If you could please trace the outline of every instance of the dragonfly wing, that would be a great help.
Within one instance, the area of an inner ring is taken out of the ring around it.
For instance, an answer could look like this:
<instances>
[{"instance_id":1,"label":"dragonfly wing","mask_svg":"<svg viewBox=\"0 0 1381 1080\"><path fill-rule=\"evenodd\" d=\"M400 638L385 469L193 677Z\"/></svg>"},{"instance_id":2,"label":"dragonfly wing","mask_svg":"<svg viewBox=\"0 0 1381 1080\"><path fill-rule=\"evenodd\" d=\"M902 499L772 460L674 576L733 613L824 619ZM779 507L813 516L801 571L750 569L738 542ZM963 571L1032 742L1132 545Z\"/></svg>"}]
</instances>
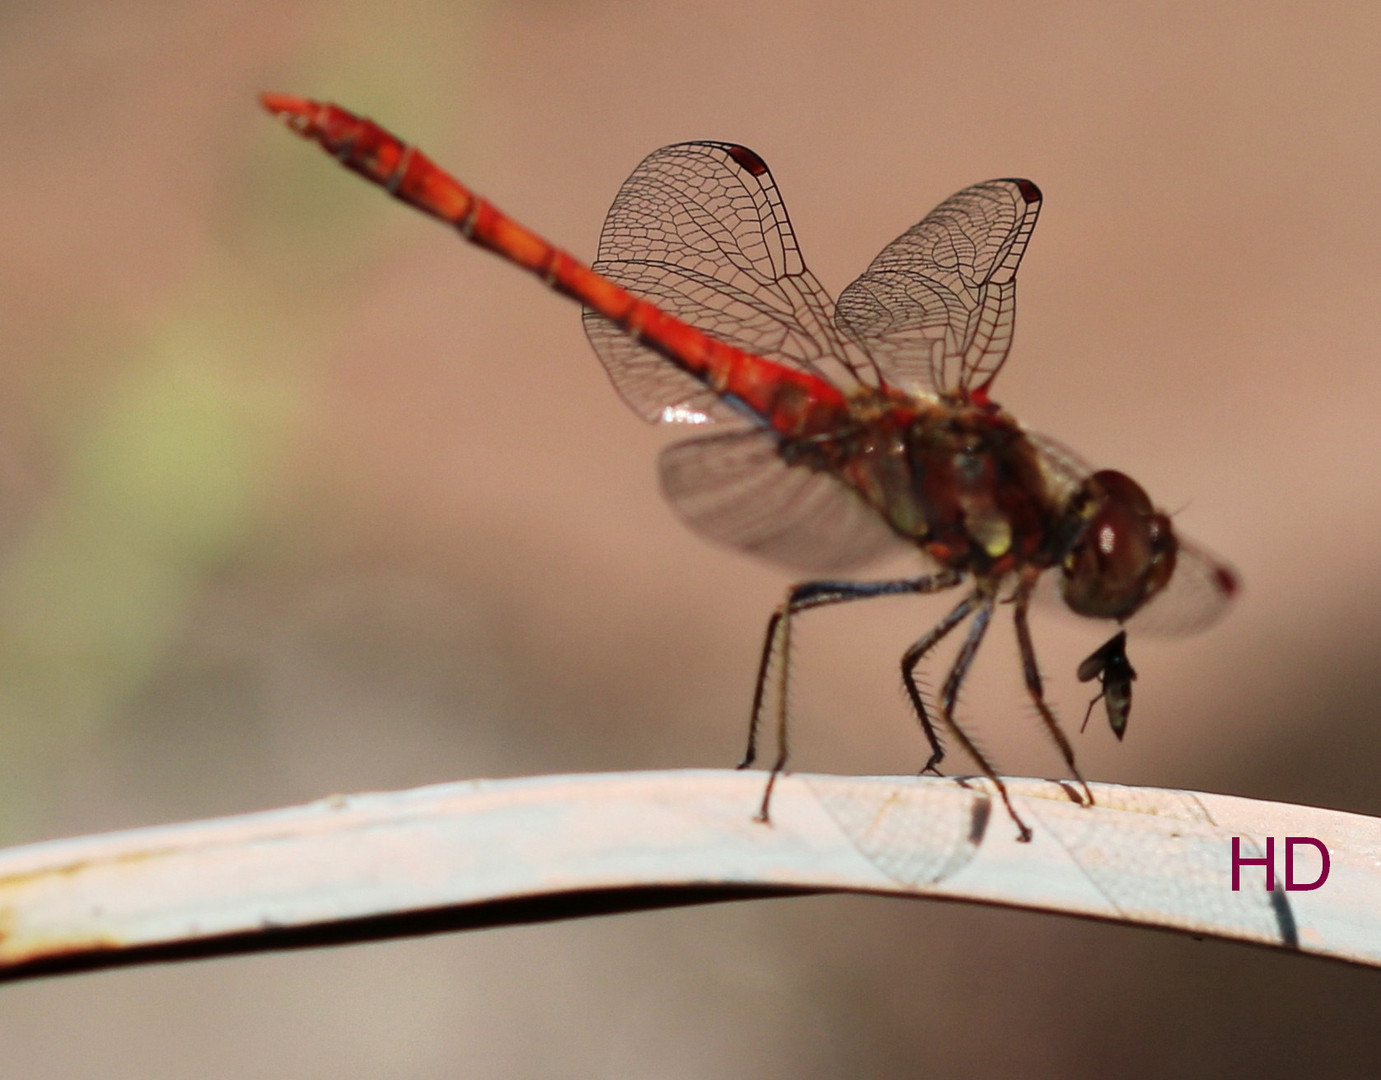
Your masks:
<instances>
[{"instance_id":1,"label":"dragonfly wing","mask_svg":"<svg viewBox=\"0 0 1381 1080\"><path fill-rule=\"evenodd\" d=\"M1073 450L1051 437L1028 430L1024 432L1028 440L1038 451L1042 474L1052 495L1062 502L1072 496L1077 488L1096 470Z\"/></svg>"},{"instance_id":2,"label":"dragonfly wing","mask_svg":"<svg viewBox=\"0 0 1381 1080\"><path fill-rule=\"evenodd\" d=\"M1222 560L1196 544L1179 537L1178 551L1174 571L1164 588L1125 622L1128 628L1138 633L1153 636L1176 636L1195 633L1208 628L1224 614L1232 598L1240 589L1240 576Z\"/></svg>"},{"instance_id":3,"label":"dragonfly wing","mask_svg":"<svg viewBox=\"0 0 1381 1080\"><path fill-rule=\"evenodd\" d=\"M915 544L892 531L880 514L833 474L787 463L779 452L780 440L770 431L754 429L710 434L667 446L660 457L661 489L684 521L702 536L804 572L830 574L852 569L879 557L904 551L921 554Z\"/></svg>"},{"instance_id":4,"label":"dragonfly wing","mask_svg":"<svg viewBox=\"0 0 1381 1080\"><path fill-rule=\"evenodd\" d=\"M1176 636L1195 633L1210 626L1222 615L1239 587L1240 577L1221 559L1177 533L1178 553L1174 571L1165 587L1125 622L1132 631L1150 636ZM1028 431L1025 435L1040 453L1042 473L1056 497L1069 497L1095 469L1072 450L1046 435ZM1042 603L1063 605L1060 589L1060 570L1056 567L1042 575L1033 596Z\"/></svg>"},{"instance_id":5,"label":"dragonfly wing","mask_svg":"<svg viewBox=\"0 0 1381 1080\"><path fill-rule=\"evenodd\" d=\"M1020 179L999 179L976 184L951 196L926 217L883 249L865 272L841 293L835 316L840 331L863 347L889 380L900 386L946 392L987 388L1001 368L1012 342L1015 307L1015 275L1040 210L1041 192L1031 181Z\"/></svg>"},{"instance_id":6,"label":"dragonfly wing","mask_svg":"<svg viewBox=\"0 0 1381 1080\"><path fill-rule=\"evenodd\" d=\"M838 382L855 370L847 358L857 350L842 342L833 325L833 302L805 266L779 192L766 164L749 149L730 143L696 142L667 146L648 156L622 186L605 220L593 269L621 286L711 336L736 347ZM586 333L619 392L634 410L651 422L735 416L707 387L588 308L584 314Z\"/></svg>"}]
</instances>

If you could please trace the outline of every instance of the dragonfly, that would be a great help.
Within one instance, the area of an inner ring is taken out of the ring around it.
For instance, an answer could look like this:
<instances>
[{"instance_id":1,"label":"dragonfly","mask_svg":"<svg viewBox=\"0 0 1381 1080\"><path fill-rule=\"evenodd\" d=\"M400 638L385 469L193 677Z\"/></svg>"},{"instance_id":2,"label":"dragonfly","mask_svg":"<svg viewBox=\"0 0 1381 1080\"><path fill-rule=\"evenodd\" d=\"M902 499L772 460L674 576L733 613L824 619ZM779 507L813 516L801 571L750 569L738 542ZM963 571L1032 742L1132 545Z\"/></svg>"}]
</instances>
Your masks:
<instances>
[{"instance_id":1,"label":"dragonfly","mask_svg":"<svg viewBox=\"0 0 1381 1080\"><path fill-rule=\"evenodd\" d=\"M743 768L755 763L769 691L776 696L776 751L757 817L767 823L773 785L788 763L787 686L793 620L809 610L873 598L963 589L958 603L901 657L902 681L931 752L923 772L937 772L945 753L942 731L969 754L1000 797L1023 842L1032 836L994 767L955 717L959 693L1000 602L1012 608L1026 693L1088 804L1093 797L1045 694L1027 616L1034 598L1051 592L1077 615L1168 632L1199 630L1217 619L1240 584L1226 563L1183 538L1135 480L1118 471L1092 468L1058 442L1027 430L989 394L1013 343L1017 269L1036 223L1043 195L1029 179L995 179L958 191L887 246L835 301L807 268L775 180L762 157L740 144L706 141L668 145L645 158L618 191L589 266L509 217L384 128L337 105L271 92L260 99L269 112L398 200L457 229L465 239L510 261L582 305L586 334L622 399L647 422L706 428L660 454L661 491L688 526L710 539L765 558L803 574L769 619L757 673ZM927 703L916 670L936 646L967 621L968 627L934 703ZM1117 637L1116 655L1097 653L1081 669L1130 706L1130 664ZM858 581L860 567L900 551L919 559L920 573L888 580Z\"/></svg>"}]
</instances>

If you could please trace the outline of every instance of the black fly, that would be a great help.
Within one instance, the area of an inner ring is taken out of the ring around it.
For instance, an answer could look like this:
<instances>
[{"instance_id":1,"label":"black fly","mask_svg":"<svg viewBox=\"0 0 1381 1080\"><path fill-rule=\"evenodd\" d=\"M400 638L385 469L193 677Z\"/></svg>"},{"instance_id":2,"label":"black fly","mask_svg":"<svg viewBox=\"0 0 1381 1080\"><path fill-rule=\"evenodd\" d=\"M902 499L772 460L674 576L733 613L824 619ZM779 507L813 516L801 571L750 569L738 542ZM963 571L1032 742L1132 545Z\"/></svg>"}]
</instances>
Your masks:
<instances>
[{"instance_id":1,"label":"black fly","mask_svg":"<svg viewBox=\"0 0 1381 1080\"><path fill-rule=\"evenodd\" d=\"M1137 676L1125 652L1126 634L1125 629L1113 637L1083 661L1077 670L1077 677L1082 683L1098 678L1103 689L1090 702L1081 730L1085 729L1094 707L1100 699L1104 701L1111 729L1120 742L1125 733L1132 700L1132 682Z\"/></svg>"}]
</instances>

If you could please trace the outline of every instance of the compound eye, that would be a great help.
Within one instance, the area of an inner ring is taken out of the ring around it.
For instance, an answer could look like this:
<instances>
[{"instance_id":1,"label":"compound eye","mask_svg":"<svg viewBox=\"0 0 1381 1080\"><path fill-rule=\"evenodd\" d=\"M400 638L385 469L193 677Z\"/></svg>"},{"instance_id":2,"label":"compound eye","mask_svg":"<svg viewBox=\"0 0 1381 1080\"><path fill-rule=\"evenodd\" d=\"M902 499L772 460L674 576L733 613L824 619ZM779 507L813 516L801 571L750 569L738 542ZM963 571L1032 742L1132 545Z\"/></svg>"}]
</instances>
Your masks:
<instances>
[{"instance_id":1,"label":"compound eye","mask_svg":"<svg viewBox=\"0 0 1381 1080\"><path fill-rule=\"evenodd\" d=\"M1064 562L1063 595L1069 608L1085 616L1125 620L1163 587L1173 570L1177 546L1168 517L1155 511L1143 489L1126 475L1109 470L1096 473L1086 482L1080 501L1086 522Z\"/></svg>"}]
</instances>

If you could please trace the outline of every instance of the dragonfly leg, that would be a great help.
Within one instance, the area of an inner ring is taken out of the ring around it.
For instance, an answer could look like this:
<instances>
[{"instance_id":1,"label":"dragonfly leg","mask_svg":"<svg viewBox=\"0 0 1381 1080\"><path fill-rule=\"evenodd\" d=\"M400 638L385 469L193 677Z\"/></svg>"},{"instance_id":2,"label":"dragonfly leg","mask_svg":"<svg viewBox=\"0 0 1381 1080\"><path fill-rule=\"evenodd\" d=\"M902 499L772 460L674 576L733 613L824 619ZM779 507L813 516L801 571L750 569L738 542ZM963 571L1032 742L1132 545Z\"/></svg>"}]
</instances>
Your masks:
<instances>
[{"instance_id":1,"label":"dragonfly leg","mask_svg":"<svg viewBox=\"0 0 1381 1080\"><path fill-rule=\"evenodd\" d=\"M774 657L781 657L778 671L777 756L772 767L757 819L767 823L772 790L777 777L784 769L789 755L787 708L791 626L794 615L814 608L883 596L930 593L957 586L963 575L953 571L944 571L936 574L879 582L818 581L797 584L789 590L785 599L769 619L757 674L745 755L737 768L746 768L756 760L762 716Z\"/></svg>"},{"instance_id":2,"label":"dragonfly leg","mask_svg":"<svg viewBox=\"0 0 1381 1080\"><path fill-rule=\"evenodd\" d=\"M1018 829L1018 841L1029 842L1032 836L1031 830L1016 812L1006 787L986 758L955 720L954 713L960 688L986 632L993 612L995 601L994 596L976 594L966 602L971 606L976 600L978 608L967 636L946 679L941 695L941 720L947 729L975 761L985 776L993 783L1009 814Z\"/></svg>"},{"instance_id":3,"label":"dragonfly leg","mask_svg":"<svg viewBox=\"0 0 1381 1080\"><path fill-rule=\"evenodd\" d=\"M939 624L910 647L902 657L901 668L903 682L931 750L931 754L921 772L938 772L938 766L945 756L945 750L931 721L922 695L914 674L916 668L926 654L971 613L978 594L972 594L955 607Z\"/></svg>"},{"instance_id":4,"label":"dragonfly leg","mask_svg":"<svg viewBox=\"0 0 1381 1080\"><path fill-rule=\"evenodd\" d=\"M1070 772L1083 789L1087 806L1094 802L1091 790L1077 767L1072 747L1044 697L1043 686L1028 622L1028 612L1031 590L1036 579L1032 577L1022 582L1015 597L1014 619L1026 688L1049 734L1059 749Z\"/></svg>"}]
</instances>

